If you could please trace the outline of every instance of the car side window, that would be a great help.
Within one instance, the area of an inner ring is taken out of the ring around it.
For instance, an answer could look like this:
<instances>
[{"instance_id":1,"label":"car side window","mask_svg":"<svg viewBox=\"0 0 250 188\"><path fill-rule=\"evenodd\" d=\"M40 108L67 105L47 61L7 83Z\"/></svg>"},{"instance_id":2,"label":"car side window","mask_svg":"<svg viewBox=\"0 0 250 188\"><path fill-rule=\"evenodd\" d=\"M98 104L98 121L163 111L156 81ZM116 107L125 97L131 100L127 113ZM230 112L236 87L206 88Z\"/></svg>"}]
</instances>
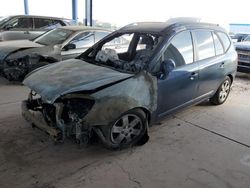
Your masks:
<instances>
[{"instance_id":1,"label":"car side window","mask_svg":"<svg viewBox=\"0 0 250 188\"><path fill-rule=\"evenodd\" d=\"M33 28L33 19L31 18L17 18L15 19L8 24L9 27L12 28Z\"/></svg>"},{"instance_id":2,"label":"car side window","mask_svg":"<svg viewBox=\"0 0 250 188\"><path fill-rule=\"evenodd\" d=\"M225 51L227 51L230 46L230 42L231 44L230 40L226 34L221 32L216 32L221 40L223 44Z\"/></svg>"},{"instance_id":3,"label":"car side window","mask_svg":"<svg viewBox=\"0 0 250 188\"><path fill-rule=\"evenodd\" d=\"M194 36L195 35L197 46L199 60L201 60L215 56L215 51L213 39L212 34L210 31L200 30L196 30L198 31L193 31Z\"/></svg>"},{"instance_id":4,"label":"car side window","mask_svg":"<svg viewBox=\"0 0 250 188\"><path fill-rule=\"evenodd\" d=\"M193 46L191 34L189 31L184 31L174 36L166 50L163 55L163 60L171 59L175 62L176 66L176 67L192 63L194 58L193 51Z\"/></svg>"},{"instance_id":5,"label":"car side window","mask_svg":"<svg viewBox=\"0 0 250 188\"><path fill-rule=\"evenodd\" d=\"M223 45L222 44L218 37L214 32L213 34L214 43L215 51L216 55L220 55L224 53Z\"/></svg>"},{"instance_id":6,"label":"car side window","mask_svg":"<svg viewBox=\"0 0 250 188\"><path fill-rule=\"evenodd\" d=\"M81 33L79 34L70 41L71 44L75 44L76 46L76 48L90 47L91 46L94 44L94 33L92 32L83 32L85 33Z\"/></svg>"}]
</instances>

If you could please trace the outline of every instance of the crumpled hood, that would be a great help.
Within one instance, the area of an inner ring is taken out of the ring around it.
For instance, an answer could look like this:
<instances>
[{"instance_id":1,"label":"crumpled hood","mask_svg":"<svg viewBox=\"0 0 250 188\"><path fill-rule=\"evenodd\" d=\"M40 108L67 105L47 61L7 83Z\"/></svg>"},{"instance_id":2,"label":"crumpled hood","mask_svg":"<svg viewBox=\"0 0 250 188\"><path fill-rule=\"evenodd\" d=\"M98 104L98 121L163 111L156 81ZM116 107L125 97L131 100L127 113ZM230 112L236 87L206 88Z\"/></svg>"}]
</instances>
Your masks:
<instances>
[{"instance_id":1,"label":"crumpled hood","mask_svg":"<svg viewBox=\"0 0 250 188\"><path fill-rule=\"evenodd\" d=\"M244 41L246 42L241 42L235 43L235 46L236 50L249 50L250 52L250 41Z\"/></svg>"},{"instance_id":2,"label":"crumpled hood","mask_svg":"<svg viewBox=\"0 0 250 188\"><path fill-rule=\"evenodd\" d=\"M4 59L4 58L12 52L14 52L20 49L26 49L31 48L42 47L44 46L37 43L27 40L13 40L11 41L6 41L0 42L0 60Z\"/></svg>"},{"instance_id":3,"label":"crumpled hood","mask_svg":"<svg viewBox=\"0 0 250 188\"><path fill-rule=\"evenodd\" d=\"M32 72L22 83L27 86L33 90L37 93L48 103L52 103L59 97L66 94L79 91L91 91L107 85L133 76L133 74L122 73L111 69L91 64L78 59L72 59L53 64Z\"/></svg>"}]
</instances>

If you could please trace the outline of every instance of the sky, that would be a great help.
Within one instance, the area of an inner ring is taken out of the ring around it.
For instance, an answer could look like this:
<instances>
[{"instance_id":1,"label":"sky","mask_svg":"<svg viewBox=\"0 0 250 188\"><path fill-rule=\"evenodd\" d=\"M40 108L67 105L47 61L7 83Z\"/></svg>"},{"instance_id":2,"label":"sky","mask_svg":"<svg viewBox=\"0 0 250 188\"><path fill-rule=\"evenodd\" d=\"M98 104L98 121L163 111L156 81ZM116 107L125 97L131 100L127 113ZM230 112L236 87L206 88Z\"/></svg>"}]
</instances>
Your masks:
<instances>
[{"instance_id":1,"label":"sky","mask_svg":"<svg viewBox=\"0 0 250 188\"><path fill-rule=\"evenodd\" d=\"M190 17L201 18L202 21L216 23L226 27L230 23L250 23L250 17L245 13L249 12L250 2L249 0L238 0L233 2L228 0L209 0L207 1L201 0L131 0L93 0L93 18L100 21L112 23L120 27L133 22L142 21L165 21L170 18L179 17ZM55 16L59 17L70 18L72 17L72 8L71 4L72 0L29 0L29 13L35 15ZM0 8L0 16L3 16L17 14L24 14L23 0L1 0L2 2ZM85 0L78 0L78 15L79 21L83 21L85 13Z\"/></svg>"}]
</instances>

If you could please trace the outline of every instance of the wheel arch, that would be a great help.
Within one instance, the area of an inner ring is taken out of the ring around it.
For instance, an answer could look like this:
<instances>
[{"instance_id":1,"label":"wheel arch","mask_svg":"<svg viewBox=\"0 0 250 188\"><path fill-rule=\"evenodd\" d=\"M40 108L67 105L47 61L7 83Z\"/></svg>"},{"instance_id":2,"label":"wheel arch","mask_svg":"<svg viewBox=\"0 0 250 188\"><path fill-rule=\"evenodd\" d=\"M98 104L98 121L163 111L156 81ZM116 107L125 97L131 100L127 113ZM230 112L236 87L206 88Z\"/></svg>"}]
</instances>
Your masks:
<instances>
[{"instance_id":1,"label":"wheel arch","mask_svg":"<svg viewBox=\"0 0 250 188\"><path fill-rule=\"evenodd\" d=\"M150 110L144 107L137 107L133 109L140 109L145 113L148 124L150 124L151 120L151 114Z\"/></svg>"},{"instance_id":2,"label":"wheel arch","mask_svg":"<svg viewBox=\"0 0 250 188\"><path fill-rule=\"evenodd\" d=\"M231 82L232 84L234 80L234 78L232 74L231 74L226 75L230 78Z\"/></svg>"}]
</instances>

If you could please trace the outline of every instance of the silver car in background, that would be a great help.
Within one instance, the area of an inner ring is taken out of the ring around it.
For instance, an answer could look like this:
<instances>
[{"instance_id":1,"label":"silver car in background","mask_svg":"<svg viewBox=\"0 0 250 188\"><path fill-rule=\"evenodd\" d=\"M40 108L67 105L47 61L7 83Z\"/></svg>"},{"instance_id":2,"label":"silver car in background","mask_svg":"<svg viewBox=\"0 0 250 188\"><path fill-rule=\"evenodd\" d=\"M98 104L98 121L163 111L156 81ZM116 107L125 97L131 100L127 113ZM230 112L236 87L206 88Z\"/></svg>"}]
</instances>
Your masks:
<instances>
[{"instance_id":1,"label":"silver car in background","mask_svg":"<svg viewBox=\"0 0 250 188\"><path fill-rule=\"evenodd\" d=\"M20 81L30 72L35 69L39 67L63 60L77 57L80 54L104 37L108 35L111 31L99 28L88 27L82 26L64 26L66 27L57 28L46 33L33 40L16 40L10 41L0 42L0 74L9 80Z\"/></svg>"},{"instance_id":2,"label":"silver car in background","mask_svg":"<svg viewBox=\"0 0 250 188\"><path fill-rule=\"evenodd\" d=\"M69 19L42 16L22 15L17 15L13 16L9 16L0 18L0 41L13 40L28 39L32 39L40 35L49 30L59 27L63 26L72 25L73 22Z\"/></svg>"}]
</instances>

